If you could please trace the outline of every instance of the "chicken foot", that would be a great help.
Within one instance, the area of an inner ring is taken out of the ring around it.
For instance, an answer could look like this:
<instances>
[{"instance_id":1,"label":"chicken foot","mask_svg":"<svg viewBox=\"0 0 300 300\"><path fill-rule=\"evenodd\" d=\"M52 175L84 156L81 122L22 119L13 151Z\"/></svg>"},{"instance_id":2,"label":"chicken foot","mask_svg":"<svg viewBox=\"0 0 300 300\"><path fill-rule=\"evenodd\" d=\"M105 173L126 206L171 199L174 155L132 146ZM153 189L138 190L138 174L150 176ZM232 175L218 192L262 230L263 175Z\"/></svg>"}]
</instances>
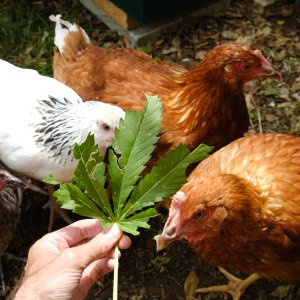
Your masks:
<instances>
[{"instance_id":1,"label":"chicken foot","mask_svg":"<svg viewBox=\"0 0 300 300\"><path fill-rule=\"evenodd\" d=\"M50 211L48 228L48 232L50 232L52 229L56 215L57 215L63 219L67 224L69 224L73 223L72 219L68 216L66 212L58 206L56 202L56 198L53 195L55 189L53 185L48 185L47 183L47 186L49 194L49 200L43 207L44 209L49 207Z\"/></svg>"},{"instance_id":2,"label":"chicken foot","mask_svg":"<svg viewBox=\"0 0 300 300\"><path fill-rule=\"evenodd\" d=\"M239 300L245 291L248 287L249 286L257 280L261 278L261 276L255 273L252 274L248 277L243 280L235 276L227 271L221 267L218 267L219 271L229 280L228 284L224 285L207 287L198 289L194 292L197 293L222 292L224 292L229 293L232 297L233 300Z\"/></svg>"}]
</instances>

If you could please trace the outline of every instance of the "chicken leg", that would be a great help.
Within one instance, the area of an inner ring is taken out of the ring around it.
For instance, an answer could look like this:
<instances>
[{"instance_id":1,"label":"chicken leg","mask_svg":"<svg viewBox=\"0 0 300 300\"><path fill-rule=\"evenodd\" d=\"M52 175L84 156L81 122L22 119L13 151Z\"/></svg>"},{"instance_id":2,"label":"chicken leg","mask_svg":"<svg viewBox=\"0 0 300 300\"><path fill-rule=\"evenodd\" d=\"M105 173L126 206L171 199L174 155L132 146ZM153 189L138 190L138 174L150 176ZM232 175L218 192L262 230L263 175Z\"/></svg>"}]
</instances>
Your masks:
<instances>
[{"instance_id":1,"label":"chicken leg","mask_svg":"<svg viewBox=\"0 0 300 300\"><path fill-rule=\"evenodd\" d=\"M232 296L233 300L239 300L247 288L249 286L254 282L259 279L261 278L261 276L255 273L252 274L248 277L243 280L233 275L221 267L218 267L220 272L229 280L228 284L224 285L216 286L201 288L196 290L195 293L199 293L220 292L224 292L228 293Z\"/></svg>"},{"instance_id":2,"label":"chicken leg","mask_svg":"<svg viewBox=\"0 0 300 300\"><path fill-rule=\"evenodd\" d=\"M69 217L65 211L58 206L56 202L56 198L53 195L53 194L55 190L54 186L52 185L47 184L47 188L49 193L49 200L43 207L44 209L48 207L49 207L50 211L48 228L48 232L50 232L52 229L56 215L59 215L66 223L70 224L73 222L71 218Z\"/></svg>"},{"instance_id":3,"label":"chicken leg","mask_svg":"<svg viewBox=\"0 0 300 300\"><path fill-rule=\"evenodd\" d=\"M54 186L48 184L46 185L48 192L47 191L32 183L31 180L25 177L22 177L28 188L34 191L43 195L49 196L49 201L42 207L45 209L49 207L50 211L48 229L49 233L52 229L54 223L55 217L55 215L59 215L66 223L71 224L72 222L71 218L69 217L65 211L58 207L56 200L53 196L53 194L55 190ZM24 197L23 192L24 194L24 188L18 188L18 193L19 205L21 206Z\"/></svg>"},{"instance_id":4,"label":"chicken leg","mask_svg":"<svg viewBox=\"0 0 300 300\"><path fill-rule=\"evenodd\" d=\"M17 190L19 202L19 204L20 208L23 202L24 196L24 192L27 188L31 190L46 196L48 196L48 192L42 188L32 183L31 179L25 176L20 176L21 179L26 183L26 187L18 187Z\"/></svg>"}]
</instances>

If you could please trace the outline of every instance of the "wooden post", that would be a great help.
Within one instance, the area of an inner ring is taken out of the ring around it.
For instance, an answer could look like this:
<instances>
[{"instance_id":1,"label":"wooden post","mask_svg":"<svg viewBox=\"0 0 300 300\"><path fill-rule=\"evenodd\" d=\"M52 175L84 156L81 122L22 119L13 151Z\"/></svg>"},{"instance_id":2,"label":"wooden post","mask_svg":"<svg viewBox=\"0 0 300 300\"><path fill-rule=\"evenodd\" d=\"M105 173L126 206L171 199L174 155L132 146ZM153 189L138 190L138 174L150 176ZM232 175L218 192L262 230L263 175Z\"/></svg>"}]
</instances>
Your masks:
<instances>
[{"instance_id":1,"label":"wooden post","mask_svg":"<svg viewBox=\"0 0 300 300\"><path fill-rule=\"evenodd\" d=\"M118 7L113 3L109 0L93 0L93 2L109 16L120 26L124 29L126 30L130 30L138 27L140 24L127 15L128 14Z\"/></svg>"}]
</instances>

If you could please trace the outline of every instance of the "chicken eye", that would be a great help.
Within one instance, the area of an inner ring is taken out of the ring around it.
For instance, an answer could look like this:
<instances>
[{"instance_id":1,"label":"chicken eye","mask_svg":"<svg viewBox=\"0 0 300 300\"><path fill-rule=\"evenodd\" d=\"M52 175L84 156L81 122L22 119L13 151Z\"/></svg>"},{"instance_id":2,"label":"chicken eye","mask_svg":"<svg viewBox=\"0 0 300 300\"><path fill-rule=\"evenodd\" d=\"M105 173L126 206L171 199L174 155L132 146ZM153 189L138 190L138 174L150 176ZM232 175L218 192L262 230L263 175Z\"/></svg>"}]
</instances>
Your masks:
<instances>
[{"instance_id":1,"label":"chicken eye","mask_svg":"<svg viewBox=\"0 0 300 300\"><path fill-rule=\"evenodd\" d=\"M202 218L206 215L206 212L202 210L197 212L193 215L193 220L196 220Z\"/></svg>"},{"instance_id":2,"label":"chicken eye","mask_svg":"<svg viewBox=\"0 0 300 300\"><path fill-rule=\"evenodd\" d=\"M249 63L246 63L242 64L242 70L245 71L249 71L252 67L253 66Z\"/></svg>"},{"instance_id":3,"label":"chicken eye","mask_svg":"<svg viewBox=\"0 0 300 300\"><path fill-rule=\"evenodd\" d=\"M102 126L102 127L105 131L109 131L110 130L110 126L107 124L105 122Z\"/></svg>"}]
</instances>

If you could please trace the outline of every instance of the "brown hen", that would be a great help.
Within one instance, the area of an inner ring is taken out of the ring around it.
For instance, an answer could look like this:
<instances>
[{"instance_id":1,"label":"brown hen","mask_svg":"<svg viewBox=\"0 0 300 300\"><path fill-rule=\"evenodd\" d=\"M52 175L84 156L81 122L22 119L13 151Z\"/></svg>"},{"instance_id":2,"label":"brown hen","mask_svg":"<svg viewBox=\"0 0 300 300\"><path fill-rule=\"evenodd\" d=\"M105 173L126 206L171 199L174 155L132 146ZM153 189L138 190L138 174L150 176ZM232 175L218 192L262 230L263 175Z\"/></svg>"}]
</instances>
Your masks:
<instances>
[{"instance_id":1,"label":"brown hen","mask_svg":"<svg viewBox=\"0 0 300 300\"><path fill-rule=\"evenodd\" d=\"M273 69L260 50L252 46L242 43L228 43L220 45L209 52L203 61L190 71L179 65L164 61L157 62L143 52L133 49L106 49L97 47L91 43L84 30L80 27L60 19L60 15L49 17L56 22L55 37L55 44L58 48L54 55L54 77L72 88L85 100L94 99L118 105L124 109L141 110L146 103L145 94L160 96L163 103L163 118L162 131L158 146L158 157L182 143L192 150L201 143L213 146L217 149L242 136L248 130L249 118L243 92L243 85L253 79L270 77L280 79L279 73Z\"/></svg>"},{"instance_id":2,"label":"brown hen","mask_svg":"<svg viewBox=\"0 0 300 300\"><path fill-rule=\"evenodd\" d=\"M5 290L4 276L2 272L2 267L1 258L14 235L18 222L20 214L20 210L16 190L13 188L21 187L25 187L25 185L22 181L11 174L6 170L4 166L0 163L0 286L2 286L2 289Z\"/></svg>"},{"instance_id":3,"label":"brown hen","mask_svg":"<svg viewBox=\"0 0 300 300\"><path fill-rule=\"evenodd\" d=\"M198 165L189 177L188 181L173 198L168 219L158 243L158 249L162 249L175 240L186 239L197 253L213 264L246 272L257 273L252 275L245 281L231 283L236 290L236 294L228 286L200 289L199 292L217 291L225 291L235 295L233 299L238 299L247 285L262 276L271 279L275 279L292 283L300 283L300 137L282 134L264 134L253 136L245 137L235 141L218 151Z\"/></svg>"}]
</instances>

